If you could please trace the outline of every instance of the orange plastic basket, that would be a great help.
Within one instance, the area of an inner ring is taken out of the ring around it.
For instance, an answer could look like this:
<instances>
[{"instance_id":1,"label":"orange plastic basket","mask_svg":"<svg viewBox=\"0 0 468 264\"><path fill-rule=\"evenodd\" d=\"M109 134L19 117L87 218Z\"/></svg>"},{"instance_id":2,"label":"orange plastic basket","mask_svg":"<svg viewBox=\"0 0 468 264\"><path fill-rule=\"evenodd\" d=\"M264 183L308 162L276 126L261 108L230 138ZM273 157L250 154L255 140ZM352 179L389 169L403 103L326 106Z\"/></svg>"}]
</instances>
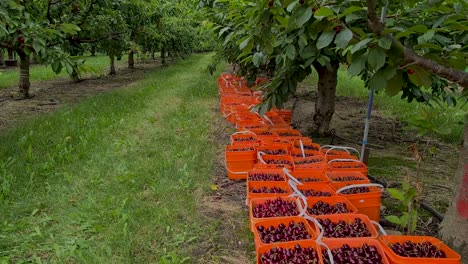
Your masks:
<instances>
[{"instance_id":1,"label":"orange plastic basket","mask_svg":"<svg viewBox=\"0 0 468 264\"><path fill-rule=\"evenodd\" d=\"M384 251L391 263L396 264L457 264L461 264L461 256L441 241L436 238L427 236L407 236L389 235L379 236L379 240L382 246ZM403 243L407 241L415 243L429 242L445 252L447 258L421 258L405 257L397 255L390 247L391 244L398 243Z\"/></svg>"},{"instance_id":2,"label":"orange plastic basket","mask_svg":"<svg viewBox=\"0 0 468 264\"><path fill-rule=\"evenodd\" d=\"M385 254L384 251L383 247L381 245L377 240L369 238L365 238L355 239L350 238L346 239L345 238L341 239L332 239L324 241L327 246L330 250L341 248L345 244L351 247L363 247L364 243L370 246L374 246L377 250L377 252L381 255L383 264L390 264L390 263ZM334 257L335 262L333 263L338 264L342 264L342 262L338 262ZM324 248L322 245L321 249L323 250Z\"/></svg>"},{"instance_id":3,"label":"orange plastic basket","mask_svg":"<svg viewBox=\"0 0 468 264\"><path fill-rule=\"evenodd\" d=\"M361 220L362 222L366 227L370 234L370 236L364 237L344 237L340 238L328 237L324 231L323 235L322 240L326 242L328 240L333 240L347 238L359 239L362 238L371 238L376 239L379 235L378 231L367 216L362 214L336 214L334 215L328 215L316 216L315 218L318 220L325 220L327 219L333 223L338 223L339 221L343 221L347 224L353 224L357 218Z\"/></svg>"},{"instance_id":4,"label":"orange plastic basket","mask_svg":"<svg viewBox=\"0 0 468 264\"><path fill-rule=\"evenodd\" d=\"M271 155L265 154L263 155L259 153L259 162L256 167L263 168L285 168L292 169L294 166L294 162L291 156L287 155Z\"/></svg>"},{"instance_id":5,"label":"orange plastic basket","mask_svg":"<svg viewBox=\"0 0 468 264\"><path fill-rule=\"evenodd\" d=\"M252 132L256 134L259 140L268 139L272 138L273 139L278 137L278 134L274 131L273 131L268 128L263 128L265 129L255 129L249 130Z\"/></svg>"},{"instance_id":6,"label":"orange plastic basket","mask_svg":"<svg viewBox=\"0 0 468 264\"><path fill-rule=\"evenodd\" d=\"M299 170L302 169L314 169L322 171L326 171L327 165L323 156L309 156L311 157L301 158L294 158L294 167Z\"/></svg>"},{"instance_id":7,"label":"orange plastic basket","mask_svg":"<svg viewBox=\"0 0 468 264\"><path fill-rule=\"evenodd\" d=\"M253 169L257 159L256 153L256 149L253 144L248 145L244 145L238 144L240 145L228 146L226 147L225 156L225 166L228 173L228 177L233 180L239 180L246 179L249 171ZM250 149L245 151L232 151L238 149L236 150Z\"/></svg>"},{"instance_id":8,"label":"orange plastic basket","mask_svg":"<svg viewBox=\"0 0 468 264\"><path fill-rule=\"evenodd\" d=\"M253 170L249 171L247 180L248 182L252 181L279 181L286 182L286 177L282 169L260 169L254 168ZM265 179L267 180L262 180Z\"/></svg>"},{"instance_id":9,"label":"orange plastic basket","mask_svg":"<svg viewBox=\"0 0 468 264\"><path fill-rule=\"evenodd\" d=\"M329 161L335 159L348 159L359 160L359 157L352 155L355 154L360 155L359 151L354 148L350 147L339 146L327 145L323 145L325 146L321 146L320 151L321 154L325 156L326 160Z\"/></svg>"},{"instance_id":10,"label":"orange plastic basket","mask_svg":"<svg viewBox=\"0 0 468 264\"><path fill-rule=\"evenodd\" d=\"M310 170L305 169L303 170L295 170L289 173L293 176L293 177L304 184L313 183L328 183L329 179L325 176L324 172L317 170L310 169Z\"/></svg>"},{"instance_id":11,"label":"orange plastic basket","mask_svg":"<svg viewBox=\"0 0 468 264\"><path fill-rule=\"evenodd\" d=\"M253 230L254 236L255 245L256 249L264 245L271 244L275 244L296 241L311 240L315 240L319 231L318 230L314 223L309 222L305 218L301 217L286 217L279 219L272 219L263 220L256 222ZM282 224L286 226L290 225L291 221L295 224L303 223L306 230L310 238L297 240L267 243L261 240L259 229L260 225L266 229L272 226L277 229L279 225Z\"/></svg>"},{"instance_id":12,"label":"orange plastic basket","mask_svg":"<svg viewBox=\"0 0 468 264\"><path fill-rule=\"evenodd\" d=\"M261 145L257 148L258 152L261 152L270 155L288 155L289 153L289 151L287 147L283 144L277 144L271 143L273 144L265 144Z\"/></svg>"},{"instance_id":13,"label":"orange plastic basket","mask_svg":"<svg viewBox=\"0 0 468 264\"><path fill-rule=\"evenodd\" d=\"M294 148L300 150L304 147L304 151L305 150L319 151L321 146L319 144L313 143L311 139L306 138L302 138L300 139L296 139L294 142ZM302 142L302 148L301 147L301 140ZM307 139L309 140L306 140Z\"/></svg>"},{"instance_id":14,"label":"orange plastic basket","mask_svg":"<svg viewBox=\"0 0 468 264\"><path fill-rule=\"evenodd\" d=\"M291 156L294 158L302 158L316 156L322 156L319 151L311 150L304 150L304 153L301 149L293 148L291 151ZM325 159L322 160L325 161Z\"/></svg>"},{"instance_id":15,"label":"orange plastic basket","mask_svg":"<svg viewBox=\"0 0 468 264\"><path fill-rule=\"evenodd\" d=\"M351 159L336 159L328 161L328 164L330 171L334 172L341 171L352 171L361 172L367 176L368 168L365 164L357 160Z\"/></svg>"},{"instance_id":16,"label":"orange plastic basket","mask_svg":"<svg viewBox=\"0 0 468 264\"><path fill-rule=\"evenodd\" d=\"M237 132L231 135L231 143L232 145L241 144L248 144L257 143L257 137L254 133L247 131L243 131L241 132Z\"/></svg>"},{"instance_id":17,"label":"orange plastic basket","mask_svg":"<svg viewBox=\"0 0 468 264\"><path fill-rule=\"evenodd\" d=\"M287 138L293 141L296 139L302 138L302 134L298 131L294 129L275 129L275 130L278 134L280 137Z\"/></svg>"},{"instance_id":18,"label":"orange plastic basket","mask_svg":"<svg viewBox=\"0 0 468 264\"><path fill-rule=\"evenodd\" d=\"M347 199L343 197L339 196L334 196L330 197L307 197L307 208L308 206L307 212L306 210L307 215L314 217L319 215L312 214L309 212L309 208L311 208L315 205L320 202L322 203L326 203L330 205L336 205L337 203L341 203L345 204L348 211L346 214L355 213L358 211L356 207Z\"/></svg>"},{"instance_id":19,"label":"orange plastic basket","mask_svg":"<svg viewBox=\"0 0 468 264\"><path fill-rule=\"evenodd\" d=\"M307 247L305 248L311 247L316 253L317 251L317 262L313 263L312 261L310 264L319 264L323 263L322 257L320 251L320 249L316 241L310 240L303 240L301 241L295 241L282 243L274 244L270 244L261 246L256 250L257 254L257 259L256 263L259 264L265 264L261 259L262 255L274 248L293 249L294 249L296 245L300 245L302 247Z\"/></svg>"},{"instance_id":20,"label":"orange plastic basket","mask_svg":"<svg viewBox=\"0 0 468 264\"><path fill-rule=\"evenodd\" d=\"M326 175L332 183L336 183L341 184L339 183L356 184L361 184L370 183L370 181L367 176L363 173L362 172L348 171L340 171L336 172L327 172L325 173ZM343 187L342 185L340 188Z\"/></svg>"},{"instance_id":21,"label":"orange plastic basket","mask_svg":"<svg viewBox=\"0 0 468 264\"><path fill-rule=\"evenodd\" d=\"M381 198L384 187L379 184L350 184L346 182L331 182L332 186L337 190L337 195L345 197L357 208L359 213L366 215L372 220L377 222L380 220L380 216ZM345 191L345 193L347 188L351 189L356 188L367 188L368 192L358 193L354 194L352 193L348 194L341 192Z\"/></svg>"},{"instance_id":22,"label":"orange plastic basket","mask_svg":"<svg viewBox=\"0 0 468 264\"><path fill-rule=\"evenodd\" d=\"M249 206L249 217L251 230L253 231L256 223L261 220L270 219L280 219L286 217L295 216L299 216L301 212L300 210L301 206L297 198L285 196L279 196L281 197L267 198L263 198L251 199ZM255 207L261 204L265 204L269 202L272 202L277 199L281 199L289 202L296 205L295 206L296 212L292 215L287 215L281 216L279 212L276 212L274 216L273 214L271 217L266 217L262 218L254 216Z\"/></svg>"},{"instance_id":23,"label":"orange plastic basket","mask_svg":"<svg viewBox=\"0 0 468 264\"><path fill-rule=\"evenodd\" d=\"M301 185L297 185L297 188L304 196L309 197L328 197L335 196L335 190L327 183L320 182L318 183L304 183Z\"/></svg>"},{"instance_id":24,"label":"orange plastic basket","mask_svg":"<svg viewBox=\"0 0 468 264\"><path fill-rule=\"evenodd\" d=\"M281 181L248 181L246 186L247 198L247 205L250 203L251 199L262 198L271 198L290 195L294 192L293 191L287 182ZM277 188L278 188L285 191L282 193L256 193L252 192L252 190L257 189L257 190L264 187L268 189Z\"/></svg>"}]
</instances>

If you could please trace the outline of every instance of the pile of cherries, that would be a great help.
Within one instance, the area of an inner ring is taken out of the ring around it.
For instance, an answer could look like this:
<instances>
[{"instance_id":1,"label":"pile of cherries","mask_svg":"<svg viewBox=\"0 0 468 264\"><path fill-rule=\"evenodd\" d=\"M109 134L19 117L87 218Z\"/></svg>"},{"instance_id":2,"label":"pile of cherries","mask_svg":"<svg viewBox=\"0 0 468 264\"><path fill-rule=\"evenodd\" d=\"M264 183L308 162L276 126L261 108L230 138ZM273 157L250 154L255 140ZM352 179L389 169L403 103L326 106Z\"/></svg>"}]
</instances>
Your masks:
<instances>
[{"instance_id":1,"label":"pile of cherries","mask_svg":"<svg viewBox=\"0 0 468 264\"><path fill-rule=\"evenodd\" d=\"M263 150L259 150L267 154L272 155L286 155L287 153L288 152L283 149L276 149L272 150L270 149L267 149Z\"/></svg>"},{"instance_id":2,"label":"pile of cherries","mask_svg":"<svg viewBox=\"0 0 468 264\"><path fill-rule=\"evenodd\" d=\"M257 135L264 136L271 136L274 134L271 132L267 131L264 131L257 133Z\"/></svg>"},{"instance_id":3,"label":"pile of cherries","mask_svg":"<svg viewBox=\"0 0 468 264\"><path fill-rule=\"evenodd\" d=\"M335 204L332 205L326 202L320 201L316 202L312 207L308 207L307 210L309 214L314 215L321 215L338 214L349 213L349 211L345 203L339 202Z\"/></svg>"},{"instance_id":4,"label":"pile of cherries","mask_svg":"<svg viewBox=\"0 0 468 264\"><path fill-rule=\"evenodd\" d=\"M420 243L414 243L410 241L406 241L403 243L395 243L390 245L390 248L398 255L403 257L426 258L447 258L446 253L428 241Z\"/></svg>"},{"instance_id":5,"label":"pile of cherries","mask_svg":"<svg viewBox=\"0 0 468 264\"><path fill-rule=\"evenodd\" d=\"M321 182L322 180L318 178L308 177L304 177L306 178L299 178L297 179L301 182L307 183L305 182Z\"/></svg>"},{"instance_id":6,"label":"pile of cherries","mask_svg":"<svg viewBox=\"0 0 468 264\"><path fill-rule=\"evenodd\" d=\"M240 147L238 148L234 148L228 149L229 152L233 152L248 151L253 151L256 149L253 147Z\"/></svg>"},{"instance_id":7,"label":"pile of cherries","mask_svg":"<svg viewBox=\"0 0 468 264\"><path fill-rule=\"evenodd\" d=\"M250 192L253 193L287 193L287 190L277 187L271 187L273 188L267 187L262 187L260 188L254 188L250 189Z\"/></svg>"},{"instance_id":8,"label":"pile of cherries","mask_svg":"<svg viewBox=\"0 0 468 264\"><path fill-rule=\"evenodd\" d=\"M260 258L262 264L283 264L281 263L290 264L316 264L320 263L318 255L316 251L311 247L302 247L298 244L290 249L278 247L279 248L274 248L262 254Z\"/></svg>"},{"instance_id":9,"label":"pile of cherries","mask_svg":"<svg viewBox=\"0 0 468 264\"><path fill-rule=\"evenodd\" d=\"M366 224L362 222L361 218L355 218L354 221L347 223L343 220L339 220L338 222L333 222L329 219L318 219L318 222L322 225L323 229L323 236L327 238L345 238L366 237L370 237L371 235L370 231L367 229Z\"/></svg>"},{"instance_id":10,"label":"pile of cherries","mask_svg":"<svg viewBox=\"0 0 468 264\"><path fill-rule=\"evenodd\" d=\"M257 140L253 137L238 137L233 139L235 140L233 141L240 142L250 142L255 141Z\"/></svg>"},{"instance_id":11,"label":"pile of cherries","mask_svg":"<svg viewBox=\"0 0 468 264\"><path fill-rule=\"evenodd\" d=\"M253 216L256 218L284 217L285 216L295 216L299 214L299 212L297 209L297 205L295 201L284 200L280 197L273 200L268 200L263 203L255 205L253 209Z\"/></svg>"},{"instance_id":12,"label":"pile of cherries","mask_svg":"<svg viewBox=\"0 0 468 264\"><path fill-rule=\"evenodd\" d=\"M249 176L249 181L284 181L284 179L280 174L274 173L250 173Z\"/></svg>"},{"instance_id":13,"label":"pile of cherries","mask_svg":"<svg viewBox=\"0 0 468 264\"><path fill-rule=\"evenodd\" d=\"M264 161L268 164L285 165L291 166L293 165L289 160L273 159L264 159Z\"/></svg>"},{"instance_id":14,"label":"pile of cherries","mask_svg":"<svg viewBox=\"0 0 468 264\"><path fill-rule=\"evenodd\" d=\"M328 197L332 196L332 193L325 191L316 191L312 189L308 189L306 190L301 190L301 192L304 196L309 197Z\"/></svg>"},{"instance_id":15,"label":"pile of cherries","mask_svg":"<svg viewBox=\"0 0 468 264\"><path fill-rule=\"evenodd\" d=\"M354 194L365 193L370 192L370 188L366 187L355 187L348 189L341 192L339 193L344 194Z\"/></svg>"},{"instance_id":16,"label":"pile of cherries","mask_svg":"<svg viewBox=\"0 0 468 264\"><path fill-rule=\"evenodd\" d=\"M278 135L284 137L300 136L300 135L296 133L286 132L279 132Z\"/></svg>"},{"instance_id":17,"label":"pile of cherries","mask_svg":"<svg viewBox=\"0 0 468 264\"><path fill-rule=\"evenodd\" d=\"M318 163L324 161L321 159L306 159L302 160L298 160L294 162L296 165L309 164Z\"/></svg>"},{"instance_id":18,"label":"pile of cherries","mask_svg":"<svg viewBox=\"0 0 468 264\"><path fill-rule=\"evenodd\" d=\"M286 226L285 224L281 223L276 227L272 225L267 228L260 224L257 228L260 238L262 242L267 244L279 242L285 242L299 240L310 239L311 235L308 232L304 222L298 222L290 221L289 225Z\"/></svg>"},{"instance_id":19,"label":"pile of cherries","mask_svg":"<svg viewBox=\"0 0 468 264\"><path fill-rule=\"evenodd\" d=\"M343 176L339 177L335 177L331 179L334 181L340 182L347 181L352 181L365 180L364 178L355 176Z\"/></svg>"},{"instance_id":20,"label":"pile of cherries","mask_svg":"<svg viewBox=\"0 0 468 264\"><path fill-rule=\"evenodd\" d=\"M352 164L346 165L337 165L333 164L332 166L335 168L364 168L364 165L359 163L354 163L351 165Z\"/></svg>"},{"instance_id":21,"label":"pile of cherries","mask_svg":"<svg viewBox=\"0 0 468 264\"><path fill-rule=\"evenodd\" d=\"M341 248L332 249L331 251L333 258L335 264L361 263L368 264L383 264L382 257L375 246L365 244L361 247L351 247L345 243ZM323 260L324 264L331 264L329 257L327 253L327 249L322 251Z\"/></svg>"}]
</instances>

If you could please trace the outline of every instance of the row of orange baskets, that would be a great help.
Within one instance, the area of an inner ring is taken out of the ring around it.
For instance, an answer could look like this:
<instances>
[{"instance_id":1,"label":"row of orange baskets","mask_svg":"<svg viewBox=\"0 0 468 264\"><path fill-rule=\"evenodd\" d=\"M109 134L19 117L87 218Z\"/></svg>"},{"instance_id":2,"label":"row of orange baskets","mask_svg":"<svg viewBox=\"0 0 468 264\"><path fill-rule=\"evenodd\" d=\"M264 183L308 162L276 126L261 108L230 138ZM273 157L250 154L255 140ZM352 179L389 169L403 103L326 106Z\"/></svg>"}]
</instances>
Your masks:
<instances>
[{"instance_id":1,"label":"row of orange baskets","mask_svg":"<svg viewBox=\"0 0 468 264\"><path fill-rule=\"evenodd\" d=\"M352 148L336 146L322 146L303 136L289 126L291 115L286 111L272 110L263 117L249 111L252 105L260 102L260 94L250 90L242 78L223 73L218 80L220 89L222 114L240 131L231 136L231 144L226 147L226 168L230 179L247 179L246 202L249 207L249 215L250 227L254 235L258 263L457 263L461 263L460 256L440 241L432 237L414 236L388 236L379 224L382 186L370 183L367 177L367 166L358 160L359 152ZM446 258L428 258L400 256L391 248L400 245L404 248L409 243L429 247L428 243L436 246L438 251L443 251Z\"/></svg>"}]
</instances>

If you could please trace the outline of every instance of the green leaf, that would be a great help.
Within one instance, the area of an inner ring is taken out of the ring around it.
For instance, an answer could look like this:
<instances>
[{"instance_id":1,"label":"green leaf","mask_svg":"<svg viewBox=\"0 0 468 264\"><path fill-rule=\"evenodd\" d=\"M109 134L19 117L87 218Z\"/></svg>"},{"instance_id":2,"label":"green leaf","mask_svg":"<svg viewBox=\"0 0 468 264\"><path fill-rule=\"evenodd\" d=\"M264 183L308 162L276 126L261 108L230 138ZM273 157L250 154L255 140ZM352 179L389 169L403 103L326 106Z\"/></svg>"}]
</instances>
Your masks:
<instances>
[{"instance_id":1,"label":"green leaf","mask_svg":"<svg viewBox=\"0 0 468 264\"><path fill-rule=\"evenodd\" d=\"M377 71L378 70L385 64L386 56L385 52L382 48L378 47L375 47L370 50L368 57L368 65L373 69Z\"/></svg>"},{"instance_id":2,"label":"green leaf","mask_svg":"<svg viewBox=\"0 0 468 264\"><path fill-rule=\"evenodd\" d=\"M349 42L353 37L353 35L352 31L348 28L345 27L337 34L334 42L338 48L342 48L342 49L346 48Z\"/></svg>"},{"instance_id":3,"label":"green leaf","mask_svg":"<svg viewBox=\"0 0 468 264\"><path fill-rule=\"evenodd\" d=\"M54 61L51 65L52 68L55 73L60 73L60 72L62 68L62 64L58 61Z\"/></svg>"},{"instance_id":4,"label":"green leaf","mask_svg":"<svg viewBox=\"0 0 468 264\"><path fill-rule=\"evenodd\" d=\"M355 45L354 46L351 50L351 54L352 52L353 54L357 51L359 50L373 40L369 38L367 39L365 39L359 42Z\"/></svg>"},{"instance_id":5,"label":"green leaf","mask_svg":"<svg viewBox=\"0 0 468 264\"><path fill-rule=\"evenodd\" d=\"M412 34L413 34L415 33L411 30L405 30L407 31L403 31L397 34L395 37L397 39L408 36Z\"/></svg>"},{"instance_id":6,"label":"green leaf","mask_svg":"<svg viewBox=\"0 0 468 264\"><path fill-rule=\"evenodd\" d=\"M430 74L426 71L419 67L415 66L409 68L413 71L413 75L408 73L409 78L415 85L420 86L431 87L432 83L432 79Z\"/></svg>"},{"instance_id":7,"label":"green leaf","mask_svg":"<svg viewBox=\"0 0 468 264\"><path fill-rule=\"evenodd\" d=\"M416 230L418 217L418 213L416 209L412 209L414 210L411 213L411 228L410 226L411 232L414 232Z\"/></svg>"},{"instance_id":8,"label":"green leaf","mask_svg":"<svg viewBox=\"0 0 468 264\"><path fill-rule=\"evenodd\" d=\"M391 37L390 37L386 35L384 36L378 40L378 45L384 49L386 50L390 49L391 46L393 41L392 41Z\"/></svg>"},{"instance_id":9,"label":"green leaf","mask_svg":"<svg viewBox=\"0 0 468 264\"><path fill-rule=\"evenodd\" d=\"M385 216L385 219L392 223L397 225L401 225L401 221L400 218L394 215L388 215L390 216Z\"/></svg>"},{"instance_id":10,"label":"green leaf","mask_svg":"<svg viewBox=\"0 0 468 264\"><path fill-rule=\"evenodd\" d=\"M259 67L261 63L262 59L262 54L261 52L257 52L253 55L252 60L252 61L256 67Z\"/></svg>"},{"instance_id":11,"label":"green leaf","mask_svg":"<svg viewBox=\"0 0 468 264\"><path fill-rule=\"evenodd\" d=\"M369 80L369 86L370 88L375 90L378 91L386 88L387 84L387 79L383 76L382 71L379 71L373 75Z\"/></svg>"},{"instance_id":12,"label":"green leaf","mask_svg":"<svg viewBox=\"0 0 468 264\"><path fill-rule=\"evenodd\" d=\"M295 58L296 54L296 50L294 45L293 44L289 44L286 48L286 56L291 60L293 60Z\"/></svg>"},{"instance_id":13,"label":"green leaf","mask_svg":"<svg viewBox=\"0 0 468 264\"><path fill-rule=\"evenodd\" d=\"M299 0L297 0L292 2L288 5L288 6L286 10L289 12L291 12L294 8L299 2Z\"/></svg>"},{"instance_id":14,"label":"green leaf","mask_svg":"<svg viewBox=\"0 0 468 264\"><path fill-rule=\"evenodd\" d=\"M331 31L327 31L322 33L317 41L317 47L318 49L322 49L329 46L336 34L337 33L333 30Z\"/></svg>"},{"instance_id":15,"label":"green leaf","mask_svg":"<svg viewBox=\"0 0 468 264\"><path fill-rule=\"evenodd\" d=\"M301 27L306 23L309 21L312 16L313 12L312 12L311 8L307 7L303 7L296 12L298 12L298 16L296 20L296 24L297 23L299 27Z\"/></svg>"},{"instance_id":16,"label":"green leaf","mask_svg":"<svg viewBox=\"0 0 468 264\"><path fill-rule=\"evenodd\" d=\"M343 11L342 15L347 15L354 12L358 11L363 10L363 8L358 6L352 6L348 8Z\"/></svg>"},{"instance_id":17,"label":"green leaf","mask_svg":"<svg viewBox=\"0 0 468 264\"><path fill-rule=\"evenodd\" d=\"M404 84L404 81L400 71L399 73L398 71L390 80L388 80L385 92L390 96L394 96L398 94L401 91Z\"/></svg>"},{"instance_id":18,"label":"green leaf","mask_svg":"<svg viewBox=\"0 0 468 264\"><path fill-rule=\"evenodd\" d=\"M348 69L348 73L352 78L352 76L356 76L360 74L362 72L366 65L367 58L364 54L357 59L352 62Z\"/></svg>"},{"instance_id":19,"label":"green leaf","mask_svg":"<svg viewBox=\"0 0 468 264\"><path fill-rule=\"evenodd\" d=\"M415 32L421 33L425 33L429 30L428 29L425 25L417 25L412 27L409 29Z\"/></svg>"},{"instance_id":20,"label":"green leaf","mask_svg":"<svg viewBox=\"0 0 468 264\"><path fill-rule=\"evenodd\" d=\"M242 41L239 45L239 49L242 50L248 45L251 39L251 37L247 37L246 39Z\"/></svg>"},{"instance_id":21,"label":"green leaf","mask_svg":"<svg viewBox=\"0 0 468 264\"><path fill-rule=\"evenodd\" d=\"M42 51L44 46L42 44L38 39L34 39L32 45L36 53L37 52L38 52Z\"/></svg>"},{"instance_id":22,"label":"green leaf","mask_svg":"<svg viewBox=\"0 0 468 264\"><path fill-rule=\"evenodd\" d=\"M80 27L74 24L64 23L60 25L63 32L69 34L74 35L81 31Z\"/></svg>"},{"instance_id":23,"label":"green leaf","mask_svg":"<svg viewBox=\"0 0 468 264\"><path fill-rule=\"evenodd\" d=\"M404 198L404 193L401 191L397 189L393 188L388 188L386 189L389 194L394 198L400 201L404 201L405 197Z\"/></svg>"},{"instance_id":24,"label":"green leaf","mask_svg":"<svg viewBox=\"0 0 468 264\"><path fill-rule=\"evenodd\" d=\"M314 14L315 17L319 18L331 16L334 14L332 10L330 8L326 7L321 7L321 8L317 10Z\"/></svg>"}]
</instances>

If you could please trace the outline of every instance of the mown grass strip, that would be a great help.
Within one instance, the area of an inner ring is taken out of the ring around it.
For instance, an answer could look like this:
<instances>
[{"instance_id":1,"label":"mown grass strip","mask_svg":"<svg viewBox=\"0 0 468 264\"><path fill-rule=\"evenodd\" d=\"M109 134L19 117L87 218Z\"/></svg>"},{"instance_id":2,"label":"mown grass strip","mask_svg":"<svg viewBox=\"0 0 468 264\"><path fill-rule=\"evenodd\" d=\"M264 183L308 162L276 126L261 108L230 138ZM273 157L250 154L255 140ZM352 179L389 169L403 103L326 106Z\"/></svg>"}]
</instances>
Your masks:
<instances>
[{"instance_id":1,"label":"mown grass strip","mask_svg":"<svg viewBox=\"0 0 468 264\"><path fill-rule=\"evenodd\" d=\"M210 59L210 55L194 55L187 60L149 74L144 80L131 87L93 97L79 104L30 121L0 136L0 239L0 258L17 263L33 261L40 262L129 263L171 263L190 262L191 251L201 239L206 239L205 228L209 228L210 223L204 223L197 211L197 200L208 188L212 174L214 150L208 139L211 129L212 107L216 102L216 81L203 72Z\"/></svg>"},{"instance_id":2,"label":"mown grass strip","mask_svg":"<svg viewBox=\"0 0 468 264\"><path fill-rule=\"evenodd\" d=\"M30 72L30 78L31 82L41 81L45 81L63 77L69 77L65 69L63 69L60 74L55 74L50 66L38 65L32 65ZM92 67L96 72L104 73L109 67L109 58L104 55L100 55L95 57L87 56L81 57L85 61L85 65ZM6 88L15 86L18 82L19 74L19 69L9 68L8 69L0 70L0 88ZM120 61L116 61L116 65L126 65L126 55ZM85 73L84 76L89 75L89 73Z\"/></svg>"}]
</instances>

